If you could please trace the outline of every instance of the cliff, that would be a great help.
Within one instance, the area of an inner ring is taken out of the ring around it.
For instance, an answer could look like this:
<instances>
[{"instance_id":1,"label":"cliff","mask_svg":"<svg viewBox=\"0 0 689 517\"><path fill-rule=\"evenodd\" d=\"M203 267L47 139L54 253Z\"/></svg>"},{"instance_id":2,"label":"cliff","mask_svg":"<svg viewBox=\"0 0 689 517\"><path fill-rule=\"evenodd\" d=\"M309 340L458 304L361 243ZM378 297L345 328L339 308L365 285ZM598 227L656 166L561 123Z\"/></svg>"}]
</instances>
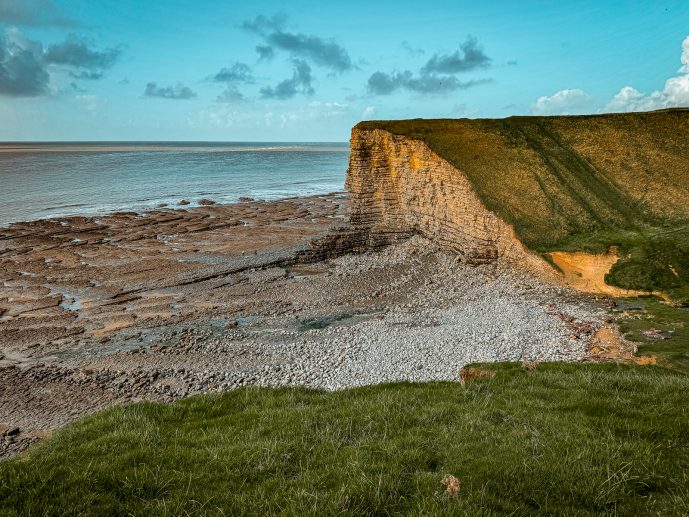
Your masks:
<instances>
[{"instance_id":1,"label":"cliff","mask_svg":"<svg viewBox=\"0 0 689 517\"><path fill-rule=\"evenodd\" d=\"M600 262L610 269L603 272L607 284L625 289L666 292L678 298L689 297L689 110L680 109L646 113L567 117L516 117L488 120L425 120L361 122L353 129L347 187L352 195L352 226L370 242L383 243L417 232L435 240L470 262L488 262L499 257L543 268L542 259L562 267L573 262L562 258L562 253L620 254Z\"/></svg>"},{"instance_id":2,"label":"cliff","mask_svg":"<svg viewBox=\"0 0 689 517\"><path fill-rule=\"evenodd\" d=\"M503 255L517 261L526 259L525 249L517 239L511 226L485 207L466 176L434 152L423 142L377 129L356 129L352 132L350 162L346 188L352 193L351 222L355 227L364 227L383 241L389 242L416 232L438 241L441 245L454 251L471 263L489 262Z\"/></svg>"}]
</instances>

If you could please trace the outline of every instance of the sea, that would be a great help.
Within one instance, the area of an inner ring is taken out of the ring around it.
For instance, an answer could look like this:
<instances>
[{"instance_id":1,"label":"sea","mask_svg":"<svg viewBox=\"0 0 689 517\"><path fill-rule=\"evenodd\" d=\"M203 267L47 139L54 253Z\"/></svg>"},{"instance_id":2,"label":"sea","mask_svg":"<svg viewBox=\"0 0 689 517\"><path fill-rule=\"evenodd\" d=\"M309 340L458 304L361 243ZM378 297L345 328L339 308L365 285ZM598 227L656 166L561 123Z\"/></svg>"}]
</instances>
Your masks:
<instances>
[{"instance_id":1,"label":"sea","mask_svg":"<svg viewBox=\"0 0 689 517\"><path fill-rule=\"evenodd\" d=\"M162 204L175 208L183 198L195 207L201 199L209 199L219 203L233 203L244 197L266 200L331 193L343 191L349 152L347 143L300 143L136 142L96 143L68 142L62 143L0 143L0 227L13 222L78 215L98 215L116 211L144 211L154 209Z\"/></svg>"}]
</instances>

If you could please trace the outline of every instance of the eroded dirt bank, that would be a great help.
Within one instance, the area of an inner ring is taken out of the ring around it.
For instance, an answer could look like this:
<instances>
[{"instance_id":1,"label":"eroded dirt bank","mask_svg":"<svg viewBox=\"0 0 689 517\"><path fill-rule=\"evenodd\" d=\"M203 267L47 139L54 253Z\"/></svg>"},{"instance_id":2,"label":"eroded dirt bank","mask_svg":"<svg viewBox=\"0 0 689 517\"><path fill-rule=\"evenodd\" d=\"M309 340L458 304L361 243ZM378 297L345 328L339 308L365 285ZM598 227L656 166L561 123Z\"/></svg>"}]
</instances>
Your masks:
<instances>
[{"instance_id":1,"label":"eroded dirt bank","mask_svg":"<svg viewBox=\"0 0 689 517\"><path fill-rule=\"evenodd\" d=\"M305 263L311 240L345 217L347 198L339 194L274 202L258 202L92 218L72 218L16 224L0 231L0 435L0 456L11 454L63 424L108 405L143 399L169 401L197 393L253 385L269 386L304 385L332 389L395 380L457 379L460 368L469 362L515 360L579 360L586 356L597 331L604 326L605 312L591 297L545 283L501 259L474 267L437 243L416 236L377 251Z\"/></svg>"}]
</instances>

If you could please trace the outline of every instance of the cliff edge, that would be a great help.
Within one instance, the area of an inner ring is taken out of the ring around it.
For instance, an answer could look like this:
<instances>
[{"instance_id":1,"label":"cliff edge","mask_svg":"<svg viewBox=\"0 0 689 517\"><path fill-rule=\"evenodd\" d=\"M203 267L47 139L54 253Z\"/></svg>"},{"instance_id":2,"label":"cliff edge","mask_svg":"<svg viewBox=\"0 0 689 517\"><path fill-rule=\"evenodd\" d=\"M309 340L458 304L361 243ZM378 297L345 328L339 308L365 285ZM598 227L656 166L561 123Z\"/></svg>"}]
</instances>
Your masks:
<instances>
[{"instance_id":1,"label":"cliff edge","mask_svg":"<svg viewBox=\"0 0 689 517\"><path fill-rule=\"evenodd\" d=\"M512 117L504 119L463 119L376 121L361 122L353 128L347 186L352 195L352 225L366 229L376 242L386 242L418 232L457 252L465 260L476 263L488 262L501 257L543 270L543 259L562 271L578 289L615 294L657 291L678 299L689 299L689 109L676 109L645 113L550 117Z\"/></svg>"}]
</instances>

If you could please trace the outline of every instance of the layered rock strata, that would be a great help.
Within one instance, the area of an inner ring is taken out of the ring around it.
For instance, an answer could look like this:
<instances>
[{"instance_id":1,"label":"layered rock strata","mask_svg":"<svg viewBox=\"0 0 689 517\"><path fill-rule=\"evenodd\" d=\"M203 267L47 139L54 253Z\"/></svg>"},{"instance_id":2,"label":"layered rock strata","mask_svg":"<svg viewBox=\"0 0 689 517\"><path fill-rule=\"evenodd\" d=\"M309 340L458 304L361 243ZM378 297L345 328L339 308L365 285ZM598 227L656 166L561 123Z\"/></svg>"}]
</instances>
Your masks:
<instances>
[{"instance_id":1,"label":"layered rock strata","mask_svg":"<svg viewBox=\"0 0 689 517\"><path fill-rule=\"evenodd\" d=\"M472 264L488 263L500 258L543 271L545 262L526 250L515 236L513 228L485 207L462 172L435 153L423 142L377 129L370 130L356 128L352 131L350 161L347 176L347 188L351 194L351 227L347 234L355 244L349 246L376 246L398 241L413 234L420 234L455 252L465 261Z\"/></svg>"}]
</instances>

